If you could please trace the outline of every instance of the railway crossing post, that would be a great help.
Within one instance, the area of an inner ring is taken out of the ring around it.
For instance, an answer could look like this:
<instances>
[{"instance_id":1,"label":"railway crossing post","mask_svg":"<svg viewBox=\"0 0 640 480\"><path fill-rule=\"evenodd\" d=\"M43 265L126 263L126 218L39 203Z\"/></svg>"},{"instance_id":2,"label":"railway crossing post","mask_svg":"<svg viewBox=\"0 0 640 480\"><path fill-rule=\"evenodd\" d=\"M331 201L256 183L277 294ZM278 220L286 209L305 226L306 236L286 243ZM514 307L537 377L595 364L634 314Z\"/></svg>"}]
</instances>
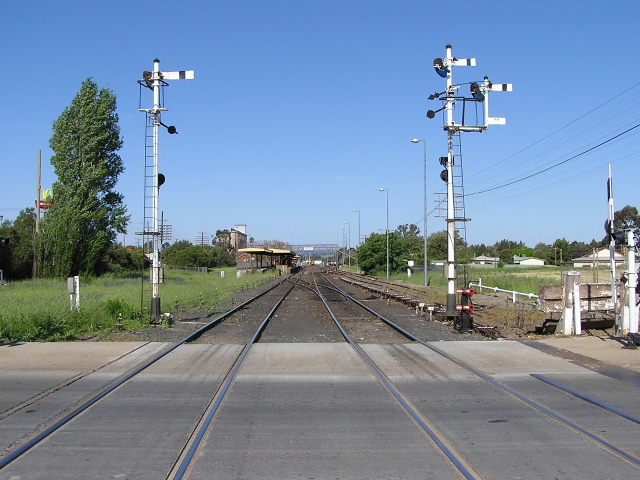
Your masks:
<instances>
[{"instance_id":1,"label":"railway crossing post","mask_svg":"<svg viewBox=\"0 0 640 480\"><path fill-rule=\"evenodd\" d=\"M458 161L461 165L461 155L458 151L459 158L455 158L456 137L463 132L481 132L488 129L489 125L506 125L506 118L489 117L489 92L496 91L512 91L512 84L493 84L486 75L483 82L471 82L455 85L452 76L454 66L476 66L476 58L458 59L452 55L452 45L446 45L446 58L436 58L433 63L436 73L447 81L445 91L431 95L428 100L439 99L444 100L444 106L437 110L430 110L426 113L428 118L434 118L437 112L445 111L445 121L443 128L447 133L448 156L443 164L446 168L441 174L441 178L447 182L447 254L446 273L448 282L447 297L447 309L446 316L455 321L456 325L460 330L465 331L472 328L472 320L469 307L458 308L456 284L457 278L455 247L456 222L465 222L470 219L456 216L456 212L454 180L454 166ZM465 107L468 102L484 103L482 119L471 124L465 122ZM463 110L460 123L456 122L454 107L458 102L462 102ZM458 91L462 85L470 85L471 98L461 96ZM463 293L463 300L461 306L471 299L468 293ZM461 316L458 311L466 312ZM460 182L462 185L462 177L460 173ZM463 193L460 201L464 201Z\"/></svg>"},{"instance_id":2,"label":"railway crossing post","mask_svg":"<svg viewBox=\"0 0 640 480\"><path fill-rule=\"evenodd\" d=\"M154 62L153 71L143 71L143 80L138 80L139 85L153 91L153 108L139 108L139 111L146 113L148 118L147 125L153 126L152 145L145 145L145 174L144 215L145 219L143 231L143 246L146 242L146 236L151 237L152 247L152 252L150 256L151 264L151 281L152 285L151 314L152 320L161 316L161 306L159 292L159 284L161 280L161 257L159 252L161 245L161 233L159 213L159 188L164 181L164 176L158 172L159 148L159 127L162 126L166 128L169 134L177 134L176 126L167 126L161 122L161 112L169 110L162 105L161 89L169 85L166 80L195 79L195 72L191 70L170 72L162 72L159 65L160 61L156 58ZM152 155L148 153L146 147L151 147ZM150 206L146 203L150 201ZM149 222L145 221L149 218Z\"/></svg>"}]
</instances>

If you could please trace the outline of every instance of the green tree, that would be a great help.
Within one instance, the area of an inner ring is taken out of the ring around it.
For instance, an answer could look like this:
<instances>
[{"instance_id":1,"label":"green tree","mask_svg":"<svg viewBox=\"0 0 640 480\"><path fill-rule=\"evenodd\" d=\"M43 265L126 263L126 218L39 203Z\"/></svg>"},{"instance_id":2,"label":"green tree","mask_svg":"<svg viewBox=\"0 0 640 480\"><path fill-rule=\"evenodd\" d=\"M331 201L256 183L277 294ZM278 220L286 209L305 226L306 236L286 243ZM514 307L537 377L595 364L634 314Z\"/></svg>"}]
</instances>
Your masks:
<instances>
[{"instance_id":1,"label":"green tree","mask_svg":"<svg viewBox=\"0 0 640 480\"><path fill-rule=\"evenodd\" d=\"M9 239L9 244L0 250L0 267L3 271L4 277L14 280L21 280L31 277L33 268L34 252L35 208L28 208L21 211L13 222L9 221L5 221L0 227L0 236L5 237Z\"/></svg>"},{"instance_id":2,"label":"green tree","mask_svg":"<svg viewBox=\"0 0 640 480\"><path fill-rule=\"evenodd\" d=\"M419 229L415 224L406 224L398 226L395 233L398 235L399 249L398 253L402 260L413 260L417 263L422 263L424 260L424 242ZM400 261L400 263L407 264L404 262Z\"/></svg>"},{"instance_id":3,"label":"green tree","mask_svg":"<svg viewBox=\"0 0 640 480\"><path fill-rule=\"evenodd\" d=\"M446 260L448 255L448 235L447 231L438 231L440 232L435 232L428 236L427 240L428 246L428 254L429 260ZM462 238L456 230L454 241L454 245L456 252L456 258L464 258L460 256L465 252L461 252L465 248L465 244Z\"/></svg>"},{"instance_id":4,"label":"green tree","mask_svg":"<svg viewBox=\"0 0 640 480\"><path fill-rule=\"evenodd\" d=\"M12 252L12 275L14 279L25 279L31 277L33 269L34 253L35 213L35 208L28 208L21 211L13 223L12 228L11 241L13 245Z\"/></svg>"},{"instance_id":5,"label":"green tree","mask_svg":"<svg viewBox=\"0 0 640 480\"><path fill-rule=\"evenodd\" d=\"M571 261L575 257L573 249L567 240L563 238L555 240L551 247L554 256L552 264L553 263L557 266Z\"/></svg>"},{"instance_id":6,"label":"green tree","mask_svg":"<svg viewBox=\"0 0 640 480\"><path fill-rule=\"evenodd\" d=\"M58 179L53 185L53 207L42 222L42 265L44 274L55 276L66 276L82 274L94 275L98 273L101 262L118 234L125 231L128 218L122 195L114 191L118 177L124 170L123 163L117 152L122 146L116 111L116 96L108 89L101 89L89 78L82 83L81 89L70 105L53 124L53 135L49 144L54 153L51 161Z\"/></svg>"},{"instance_id":7,"label":"green tree","mask_svg":"<svg viewBox=\"0 0 640 480\"><path fill-rule=\"evenodd\" d=\"M176 242L164 251L164 262L168 265L194 267L205 267L212 268L235 265L236 261L234 253L221 246L195 246L188 241L183 240Z\"/></svg>"}]
</instances>

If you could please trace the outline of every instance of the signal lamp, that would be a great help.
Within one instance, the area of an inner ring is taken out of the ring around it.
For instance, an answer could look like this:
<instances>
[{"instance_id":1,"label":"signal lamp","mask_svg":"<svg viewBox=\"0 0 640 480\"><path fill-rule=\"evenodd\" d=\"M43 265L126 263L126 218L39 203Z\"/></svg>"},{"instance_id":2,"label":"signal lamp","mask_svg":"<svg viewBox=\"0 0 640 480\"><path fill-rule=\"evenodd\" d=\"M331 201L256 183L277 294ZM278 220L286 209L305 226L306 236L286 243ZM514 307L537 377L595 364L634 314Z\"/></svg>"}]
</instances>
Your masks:
<instances>
[{"instance_id":1,"label":"signal lamp","mask_svg":"<svg viewBox=\"0 0 640 480\"><path fill-rule=\"evenodd\" d=\"M442 107L442 108L435 111L429 109L426 115L426 116L431 119L435 117L435 114L445 109L445 107Z\"/></svg>"},{"instance_id":2,"label":"signal lamp","mask_svg":"<svg viewBox=\"0 0 640 480\"><path fill-rule=\"evenodd\" d=\"M143 80L147 88L153 89L152 74L152 72L148 71L143 71Z\"/></svg>"},{"instance_id":3,"label":"signal lamp","mask_svg":"<svg viewBox=\"0 0 640 480\"><path fill-rule=\"evenodd\" d=\"M485 100L485 97L481 90L479 85L477 82L473 82L470 87L471 93L475 101L482 102Z\"/></svg>"},{"instance_id":4,"label":"signal lamp","mask_svg":"<svg viewBox=\"0 0 640 480\"><path fill-rule=\"evenodd\" d=\"M159 173L158 176L158 187L162 186L165 182L166 178L165 177L162 173Z\"/></svg>"},{"instance_id":5,"label":"signal lamp","mask_svg":"<svg viewBox=\"0 0 640 480\"><path fill-rule=\"evenodd\" d=\"M167 130L169 134L176 134L178 133L176 127L174 126L168 126L160 122L160 125L164 126Z\"/></svg>"},{"instance_id":6,"label":"signal lamp","mask_svg":"<svg viewBox=\"0 0 640 480\"><path fill-rule=\"evenodd\" d=\"M625 232L621 231L615 231L610 233L611 236L617 244L622 245L626 245L626 236Z\"/></svg>"},{"instance_id":7,"label":"signal lamp","mask_svg":"<svg viewBox=\"0 0 640 480\"><path fill-rule=\"evenodd\" d=\"M446 169L441 171L440 176L441 180L445 182L446 184L448 181L448 169L447 171Z\"/></svg>"},{"instance_id":8,"label":"signal lamp","mask_svg":"<svg viewBox=\"0 0 640 480\"><path fill-rule=\"evenodd\" d=\"M435 58L433 64L434 64L434 68L437 74L443 78L446 78L449 72L449 69L445 66L443 61L442 58Z\"/></svg>"},{"instance_id":9,"label":"signal lamp","mask_svg":"<svg viewBox=\"0 0 640 480\"><path fill-rule=\"evenodd\" d=\"M441 158L440 156L439 162L442 166L446 166L448 161L448 157L446 157L442 156Z\"/></svg>"}]
</instances>

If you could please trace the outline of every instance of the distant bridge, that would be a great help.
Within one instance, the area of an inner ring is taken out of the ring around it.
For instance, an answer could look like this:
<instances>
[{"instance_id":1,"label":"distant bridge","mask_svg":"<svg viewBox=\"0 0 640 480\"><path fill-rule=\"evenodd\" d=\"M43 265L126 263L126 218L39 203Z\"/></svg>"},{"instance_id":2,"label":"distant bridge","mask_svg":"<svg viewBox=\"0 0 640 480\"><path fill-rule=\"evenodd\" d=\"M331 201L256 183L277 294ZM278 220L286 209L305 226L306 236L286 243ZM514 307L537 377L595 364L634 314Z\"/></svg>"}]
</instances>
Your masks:
<instances>
[{"instance_id":1,"label":"distant bridge","mask_svg":"<svg viewBox=\"0 0 640 480\"><path fill-rule=\"evenodd\" d=\"M340 247L336 244L310 244L306 245L287 245L286 248L295 252L298 254L323 254L334 253L338 251Z\"/></svg>"},{"instance_id":2,"label":"distant bridge","mask_svg":"<svg viewBox=\"0 0 640 480\"><path fill-rule=\"evenodd\" d=\"M341 247L336 244L316 244L298 245L286 244L281 248L285 249L290 250L298 254L323 254L334 253L338 251ZM252 247L263 248L275 248L271 245L261 244L256 244Z\"/></svg>"}]
</instances>

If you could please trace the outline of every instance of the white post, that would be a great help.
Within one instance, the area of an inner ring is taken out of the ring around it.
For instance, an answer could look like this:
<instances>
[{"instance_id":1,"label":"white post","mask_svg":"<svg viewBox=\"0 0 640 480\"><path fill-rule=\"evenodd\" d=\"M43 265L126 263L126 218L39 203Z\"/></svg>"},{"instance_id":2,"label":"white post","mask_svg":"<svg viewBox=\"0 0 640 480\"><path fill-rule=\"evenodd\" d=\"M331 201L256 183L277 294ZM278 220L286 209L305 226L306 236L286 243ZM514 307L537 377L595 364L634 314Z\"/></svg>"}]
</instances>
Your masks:
<instances>
[{"instance_id":1,"label":"white post","mask_svg":"<svg viewBox=\"0 0 640 480\"><path fill-rule=\"evenodd\" d=\"M159 129L161 121L160 106L160 90L161 86L160 77L159 59L154 59L153 84L154 105L153 110L153 131L154 137L153 142L154 148L153 156L154 160L153 169L153 192L152 205L153 225L152 236L153 240L152 265L152 299L159 298L159 272L160 268L159 261L159 198L158 175L159 171L158 167L159 155ZM155 312L158 316L161 312Z\"/></svg>"},{"instance_id":2,"label":"white post","mask_svg":"<svg viewBox=\"0 0 640 480\"><path fill-rule=\"evenodd\" d=\"M573 271L563 272L563 303L564 307L562 316L556 328L556 334L571 335L574 324L574 315L575 309L573 304L577 301L579 305L579 291L576 299L574 285L581 283L580 282L580 273Z\"/></svg>"},{"instance_id":3,"label":"white post","mask_svg":"<svg viewBox=\"0 0 640 480\"><path fill-rule=\"evenodd\" d=\"M166 80L189 79L195 78L195 71L160 72L160 61L156 58L154 62L153 73L145 72L144 77L139 83L153 90L153 108L147 109L138 109L150 115L153 121L153 154L152 207L153 225L149 231L150 226L145 225L145 232L153 237L152 241L153 249L151 256L152 265L151 272L152 293L151 310L152 317L158 317L161 313L159 291L159 284L162 280L161 275L162 268L160 254L161 241L160 230L161 230L159 212L159 181L158 177L159 149L159 127L163 125L161 119L161 112L168 110L161 105L161 88L167 85ZM174 127L167 127L169 133L177 133Z\"/></svg>"},{"instance_id":4,"label":"white post","mask_svg":"<svg viewBox=\"0 0 640 480\"><path fill-rule=\"evenodd\" d=\"M581 311L580 288L580 281L579 276L576 282L573 287L573 304L574 312L573 310L574 332L575 335L581 335Z\"/></svg>"},{"instance_id":5,"label":"white post","mask_svg":"<svg viewBox=\"0 0 640 480\"><path fill-rule=\"evenodd\" d=\"M454 156L453 139L455 132L452 128L447 129L448 137L447 180L447 276L448 283L447 296L447 312L454 314L457 310L456 283L457 277L455 255L455 213L453 176ZM454 124L454 94L452 88L453 84L452 75L453 69L451 65L450 71L446 78L447 88L447 97L445 105L447 126L452 127ZM451 45L446 45L446 58L448 60L453 58Z\"/></svg>"},{"instance_id":6,"label":"white post","mask_svg":"<svg viewBox=\"0 0 640 480\"><path fill-rule=\"evenodd\" d=\"M616 332L622 331L621 316L619 311L617 285L616 263L615 256L616 251L615 246L615 239L613 235L610 235L609 249L610 257L611 279L611 295L613 304L615 320L615 328ZM612 179L611 164L608 165L608 180L607 184L608 204L608 220L610 233L613 234L615 229L614 220L614 203Z\"/></svg>"},{"instance_id":7,"label":"white post","mask_svg":"<svg viewBox=\"0 0 640 480\"><path fill-rule=\"evenodd\" d=\"M68 292L70 296L70 309L73 310L74 308L78 311L80 307L79 279L79 276L67 277L67 284Z\"/></svg>"},{"instance_id":8,"label":"white post","mask_svg":"<svg viewBox=\"0 0 640 480\"><path fill-rule=\"evenodd\" d=\"M638 333L638 307L636 303L637 271L635 256L635 238L633 230L627 233L628 257L628 271L627 275L628 279L627 283L628 295L627 301L628 301L629 320L628 329L628 333L633 334Z\"/></svg>"}]
</instances>

